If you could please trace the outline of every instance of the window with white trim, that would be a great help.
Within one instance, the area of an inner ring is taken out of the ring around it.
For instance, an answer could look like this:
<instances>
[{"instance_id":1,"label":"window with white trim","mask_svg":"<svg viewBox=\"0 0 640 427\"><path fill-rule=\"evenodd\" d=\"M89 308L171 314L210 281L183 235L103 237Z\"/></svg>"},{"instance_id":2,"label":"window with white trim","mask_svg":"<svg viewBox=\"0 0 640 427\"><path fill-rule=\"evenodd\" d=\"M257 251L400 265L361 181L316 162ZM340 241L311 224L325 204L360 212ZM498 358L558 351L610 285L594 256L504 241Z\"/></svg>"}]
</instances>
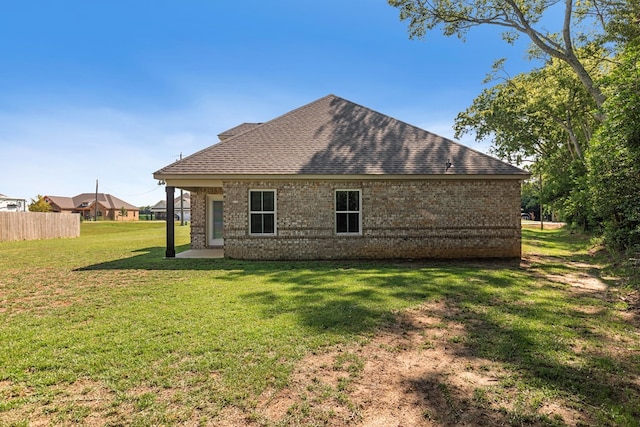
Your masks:
<instances>
[{"instance_id":1,"label":"window with white trim","mask_svg":"<svg viewBox=\"0 0 640 427\"><path fill-rule=\"evenodd\" d=\"M276 190L249 190L249 231L251 235L276 235Z\"/></svg>"},{"instance_id":2,"label":"window with white trim","mask_svg":"<svg viewBox=\"0 0 640 427\"><path fill-rule=\"evenodd\" d=\"M335 230L337 234L353 234L357 235L361 234L361 190L335 190Z\"/></svg>"}]
</instances>

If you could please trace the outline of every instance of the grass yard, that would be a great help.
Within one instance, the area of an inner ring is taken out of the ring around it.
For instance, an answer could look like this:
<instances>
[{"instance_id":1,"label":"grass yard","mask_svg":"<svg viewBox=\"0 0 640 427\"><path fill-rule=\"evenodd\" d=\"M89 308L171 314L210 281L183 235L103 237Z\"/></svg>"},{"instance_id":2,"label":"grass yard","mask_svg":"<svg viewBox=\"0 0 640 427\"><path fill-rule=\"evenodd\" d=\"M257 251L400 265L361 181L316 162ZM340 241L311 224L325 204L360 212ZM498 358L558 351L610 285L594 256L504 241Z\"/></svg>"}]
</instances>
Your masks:
<instances>
[{"instance_id":1,"label":"grass yard","mask_svg":"<svg viewBox=\"0 0 640 427\"><path fill-rule=\"evenodd\" d=\"M621 271L634 274L600 254L590 254L589 238L562 230L523 230L524 262L245 262L229 260L164 259L164 223L83 223L80 239L0 243L0 425L247 425L251 426L328 425L607 425L636 426L640 424L640 341L638 293ZM188 248L189 228L176 226L178 251Z\"/></svg>"}]
</instances>

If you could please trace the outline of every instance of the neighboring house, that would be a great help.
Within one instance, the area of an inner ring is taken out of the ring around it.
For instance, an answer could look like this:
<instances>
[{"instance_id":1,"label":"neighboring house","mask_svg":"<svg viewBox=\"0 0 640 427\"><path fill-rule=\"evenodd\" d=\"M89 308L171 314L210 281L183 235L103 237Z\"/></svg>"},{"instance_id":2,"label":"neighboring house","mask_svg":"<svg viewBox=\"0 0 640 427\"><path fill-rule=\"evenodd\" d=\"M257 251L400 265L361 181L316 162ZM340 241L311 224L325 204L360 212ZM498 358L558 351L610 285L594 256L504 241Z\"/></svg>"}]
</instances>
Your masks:
<instances>
[{"instance_id":1,"label":"neighboring house","mask_svg":"<svg viewBox=\"0 0 640 427\"><path fill-rule=\"evenodd\" d=\"M191 249L223 247L225 257L244 259L328 259L521 257L520 182L530 176L527 172L455 142L333 95L329 95L262 124L244 124L221 134L221 142L154 172L154 178L167 182L167 200L173 200L175 187L191 191ZM174 257L173 228L167 225L167 257Z\"/></svg>"},{"instance_id":2,"label":"neighboring house","mask_svg":"<svg viewBox=\"0 0 640 427\"><path fill-rule=\"evenodd\" d=\"M27 210L27 204L26 199L24 199L9 197L3 194L0 194L0 211L7 211L22 212Z\"/></svg>"},{"instance_id":3,"label":"neighboring house","mask_svg":"<svg viewBox=\"0 0 640 427\"><path fill-rule=\"evenodd\" d=\"M97 193L97 213L98 219L122 221L135 221L139 220L139 208L130 204L110 194ZM96 211L95 207L96 199L96 193L83 193L73 197L51 196L45 196L45 200L50 204L53 212L63 212L80 213L85 220L94 219Z\"/></svg>"},{"instance_id":4,"label":"neighboring house","mask_svg":"<svg viewBox=\"0 0 640 427\"><path fill-rule=\"evenodd\" d=\"M190 193L184 191L182 199L182 206L180 200L181 200L180 195L174 199L174 219L181 220L181 211L184 212L184 221L191 221L190 206ZM165 199L157 203L151 208L151 212L154 218L160 220L165 220L167 217L167 205Z\"/></svg>"}]
</instances>

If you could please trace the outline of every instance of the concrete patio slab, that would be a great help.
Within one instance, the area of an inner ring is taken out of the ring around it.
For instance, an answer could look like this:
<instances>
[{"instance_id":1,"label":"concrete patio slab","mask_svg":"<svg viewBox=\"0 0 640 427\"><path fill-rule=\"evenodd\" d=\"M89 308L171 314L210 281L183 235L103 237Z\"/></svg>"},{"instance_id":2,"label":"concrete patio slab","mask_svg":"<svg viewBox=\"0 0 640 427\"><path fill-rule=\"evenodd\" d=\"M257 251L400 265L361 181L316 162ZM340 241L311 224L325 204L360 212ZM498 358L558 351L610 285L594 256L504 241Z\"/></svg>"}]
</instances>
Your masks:
<instances>
[{"instance_id":1,"label":"concrete patio slab","mask_svg":"<svg viewBox=\"0 0 640 427\"><path fill-rule=\"evenodd\" d=\"M221 248L212 248L210 249L192 249L181 252L176 254L176 258L187 258L196 259L198 258L203 259L207 258L212 259L219 259L224 258L224 250Z\"/></svg>"}]
</instances>

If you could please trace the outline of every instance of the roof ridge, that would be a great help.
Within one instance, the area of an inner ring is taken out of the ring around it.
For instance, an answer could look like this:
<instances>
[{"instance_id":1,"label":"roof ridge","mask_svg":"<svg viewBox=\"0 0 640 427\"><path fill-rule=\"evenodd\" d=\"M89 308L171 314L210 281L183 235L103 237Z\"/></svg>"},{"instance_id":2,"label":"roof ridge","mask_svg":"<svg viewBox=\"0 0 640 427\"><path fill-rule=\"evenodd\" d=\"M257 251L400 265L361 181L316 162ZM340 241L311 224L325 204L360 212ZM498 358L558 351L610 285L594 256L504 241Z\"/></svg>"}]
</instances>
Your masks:
<instances>
[{"instance_id":1,"label":"roof ridge","mask_svg":"<svg viewBox=\"0 0 640 427\"><path fill-rule=\"evenodd\" d=\"M308 108L313 105L319 103L324 100L331 97L337 98L349 102L349 101L332 94L330 94L320 98L303 105L292 110L286 112L272 119L265 122L258 123L258 125L240 134L234 136L226 140L220 142L227 142L237 138L238 137L255 131L260 128L264 127L269 124L273 122L289 116L304 109Z\"/></svg>"}]
</instances>

